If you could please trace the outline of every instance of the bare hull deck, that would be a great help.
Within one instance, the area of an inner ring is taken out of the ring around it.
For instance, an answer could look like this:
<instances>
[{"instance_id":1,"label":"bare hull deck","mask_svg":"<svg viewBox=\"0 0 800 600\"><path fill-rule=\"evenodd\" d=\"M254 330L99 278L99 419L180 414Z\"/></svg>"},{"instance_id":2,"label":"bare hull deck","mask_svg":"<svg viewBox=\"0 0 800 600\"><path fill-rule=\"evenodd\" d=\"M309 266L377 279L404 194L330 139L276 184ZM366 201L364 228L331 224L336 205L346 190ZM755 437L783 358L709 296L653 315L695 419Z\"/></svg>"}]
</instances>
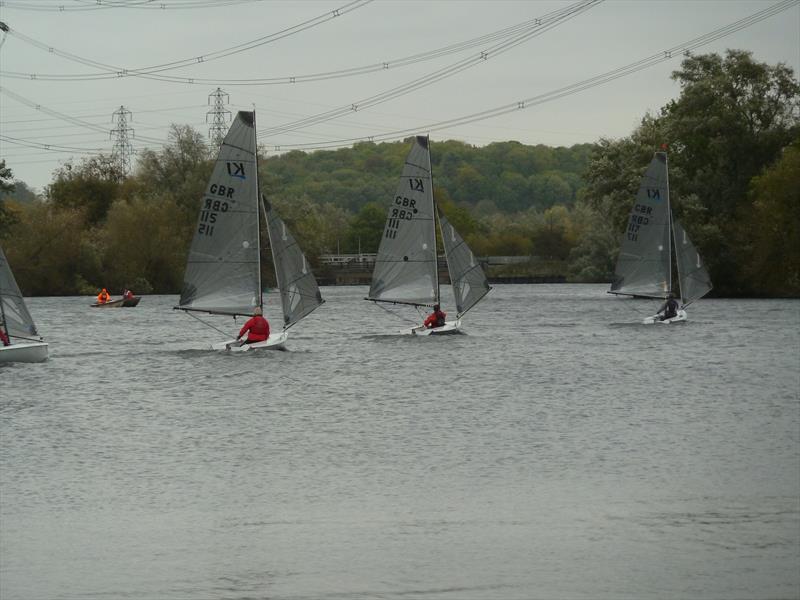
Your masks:
<instances>
[{"instance_id":1,"label":"bare hull deck","mask_svg":"<svg viewBox=\"0 0 800 600\"><path fill-rule=\"evenodd\" d=\"M0 346L0 363L21 362L42 362L48 360L48 344L44 342L22 342L24 343L14 344L7 346Z\"/></svg>"},{"instance_id":2,"label":"bare hull deck","mask_svg":"<svg viewBox=\"0 0 800 600\"><path fill-rule=\"evenodd\" d=\"M96 308L112 308L133 307L137 306L140 301L141 297L135 297L128 299L122 299L122 298L104 303L96 303L91 304L91 307Z\"/></svg>"},{"instance_id":3,"label":"bare hull deck","mask_svg":"<svg viewBox=\"0 0 800 600\"><path fill-rule=\"evenodd\" d=\"M460 333L461 321L459 320L447 322L443 326L434 328L427 328L423 325L411 329L411 334L417 336L446 335Z\"/></svg>"},{"instance_id":4,"label":"bare hull deck","mask_svg":"<svg viewBox=\"0 0 800 600\"><path fill-rule=\"evenodd\" d=\"M662 320L660 315L655 315L647 317L643 320L643 324L669 324L683 322L687 321L687 315L684 309L679 309L676 316L666 320Z\"/></svg>"},{"instance_id":5,"label":"bare hull deck","mask_svg":"<svg viewBox=\"0 0 800 600\"><path fill-rule=\"evenodd\" d=\"M267 350L285 350L285 344L289 334L285 331L271 334L267 340L251 344L247 344L243 343L239 340L234 339L212 344L211 349L218 351L225 351L235 353L266 349Z\"/></svg>"}]
</instances>

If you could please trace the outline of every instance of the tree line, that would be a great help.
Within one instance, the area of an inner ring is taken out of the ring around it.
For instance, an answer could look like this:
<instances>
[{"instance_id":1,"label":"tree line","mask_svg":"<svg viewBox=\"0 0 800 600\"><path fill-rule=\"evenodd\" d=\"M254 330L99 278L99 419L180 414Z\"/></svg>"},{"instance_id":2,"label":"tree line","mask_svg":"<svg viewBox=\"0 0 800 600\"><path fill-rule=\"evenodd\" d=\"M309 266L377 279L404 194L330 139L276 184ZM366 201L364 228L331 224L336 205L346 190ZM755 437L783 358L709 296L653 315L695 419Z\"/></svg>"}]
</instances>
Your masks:
<instances>
[{"instance_id":1,"label":"tree line","mask_svg":"<svg viewBox=\"0 0 800 600\"><path fill-rule=\"evenodd\" d=\"M681 94L655 114L646 114L629 137L563 148L500 141L481 148L454 140L431 140L434 189L439 205L478 256L523 255L561 262L570 282L610 282L622 231L642 175L655 151L666 147L669 156L671 203L708 265L717 294L728 295L800 296L800 86L788 66L758 63L748 52L731 50L724 55L687 56L672 77L681 85ZM217 155L199 132L185 125L173 125L165 147L140 153L132 175L123 177L111 157L101 155L63 165L40 196L13 178L12 166L0 161L0 239L22 289L31 295L94 294L100 286L115 290L128 286L140 293L178 293L201 199ZM361 143L340 150L260 155L259 174L262 191L288 224L313 264L321 254L375 252L382 234L388 201L393 194L411 141L388 143Z\"/></svg>"}]
</instances>

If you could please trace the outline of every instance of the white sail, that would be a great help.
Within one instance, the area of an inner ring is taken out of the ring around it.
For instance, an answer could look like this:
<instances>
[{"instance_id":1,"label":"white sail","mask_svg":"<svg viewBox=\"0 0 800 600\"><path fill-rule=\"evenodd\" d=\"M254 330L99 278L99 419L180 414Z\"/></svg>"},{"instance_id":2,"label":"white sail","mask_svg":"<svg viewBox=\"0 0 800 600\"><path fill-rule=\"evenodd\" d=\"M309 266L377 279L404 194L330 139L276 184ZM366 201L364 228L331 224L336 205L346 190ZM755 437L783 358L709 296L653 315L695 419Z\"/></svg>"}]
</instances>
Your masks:
<instances>
[{"instance_id":1,"label":"white sail","mask_svg":"<svg viewBox=\"0 0 800 600\"><path fill-rule=\"evenodd\" d=\"M237 114L221 146L212 175L208 183L201 205L198 220L189 254L178 308L224 314L243 315L252 314L253 308L261 305L259 211L254 113L241 111Z\"/></svg>"},{"instance_id":2,"label":"white sail","mask_svg":"<svg viewBox=\"0 0 800 600\"><path fill-rule=\"evenodd\" d=\"M671 291L670 224L669 189L668 184L667 157L665 153L657 152L652 160L642 180L622 238L621 246L615 272L615 279L609 292L614 293L650 297L664 297Z\"/></svg>"},{"instance_id":3,"label":"white sail","mask_svg":"<svg viewBox=\"0 0 800 600\"><path fill-rule=\"evenodd\" d=\"M390 206L384 231L376 258L368 300L431 306L439 301L439 293L435 230L435 220L429 146L427 137L417 136L407 157L400 181Z\"/></svg>"},{"instance_id":4,"label":"white sail","mask_svg":"<svg viewBox=\"0 0 800 600\"><path fill-rule=\"evenodd\" d=\"M698 253L685 230L677 220L673 220L673 229L675 242L676 260L682 303L685 306L707 294L712 288L710 277Z\"/></svg>"},{"instance_id":5,"label":"white sail","mask_svg":"<svg viewBox=\"0 0 800 600\"><path fill-rule=\"evenodd\" d=\"M24 301L23 297L14 277L2 248L0 248L0 325L10 338L19 338L29 340L33 339L40 340L37 329Z\"/></svg>"},{"instance_id":6,"label":"white sail","mask_svg":"<svg viewBox=\"0 0 800 600\"><path fill-rule=\"evenodd\" d=\"M442 236L452 288L459 317L469 310L489 292L491 288L481 266L463 239L449 222L441 213L439 217Z\"/></svg>"},{"instance_id":7,"label":"white sail","mask_svg":"<svg viewBox=\"0 0 800 600\"><path fill-rule=\"evenodd\" d=\"M296 323L317 308L324 302L308 261L290 231L268 202L263 203L278 286L280 292L285 329Z\"/></svg>"}]
</instances>

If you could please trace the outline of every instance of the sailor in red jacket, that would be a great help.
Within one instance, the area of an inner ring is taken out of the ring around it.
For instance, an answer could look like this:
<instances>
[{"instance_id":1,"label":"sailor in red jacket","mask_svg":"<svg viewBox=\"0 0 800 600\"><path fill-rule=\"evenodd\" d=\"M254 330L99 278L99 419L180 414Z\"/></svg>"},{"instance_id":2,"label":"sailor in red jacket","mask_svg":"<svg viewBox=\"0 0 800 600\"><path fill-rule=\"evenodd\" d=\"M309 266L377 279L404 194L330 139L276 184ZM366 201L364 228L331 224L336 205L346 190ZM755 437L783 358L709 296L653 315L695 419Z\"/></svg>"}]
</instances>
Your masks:
<instances>
[{"instance_id":1,"label":"sailor in red jacket","mask_svg":"<svg viewBox=\"0 0 800 600\"><path fill-rule=\"evenodd\" d=\"M262 311L260 307L255 307L253 313L253 317L248 320L241 329L237 337L237 341L247 332L247 339L243 342L248 344L265 341L269 338L270 328L267 320L262 315Z\"/></svg>"},{"instance_id":2,"label":"sailor in red jacket","mask_svg":"<svg viewBox=\"0 0 800 600\"><path fill-rule=\"evenodd\" d=\"M427 328L433 328L440 327L445 325L446 313L441 310L439 305L437 304L433 306L433 311L425 320L423 325Z\"/></svg>"}]
</instances>

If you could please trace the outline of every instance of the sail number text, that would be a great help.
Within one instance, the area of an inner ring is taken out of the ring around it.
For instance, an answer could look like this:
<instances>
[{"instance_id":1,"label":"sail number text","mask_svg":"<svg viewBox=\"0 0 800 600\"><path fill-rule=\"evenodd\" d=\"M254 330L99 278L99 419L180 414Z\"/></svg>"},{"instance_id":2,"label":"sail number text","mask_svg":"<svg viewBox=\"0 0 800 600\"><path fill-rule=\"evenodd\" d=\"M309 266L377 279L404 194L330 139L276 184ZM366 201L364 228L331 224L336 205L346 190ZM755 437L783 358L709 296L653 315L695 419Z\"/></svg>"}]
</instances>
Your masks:
<instances>
[{"instance_id":1,"label":"sail number text","mask_svg":"<svg viewBox=\"0 0 800 600\"><path fill-rule=\"evenodd\" d=\"M406 220L413 220L413 215L418 212L415 199L410 199L401 195L397 195L394 200L394 205L391 209L387 223L385 233L386 238L394 239L400 226L401 221ZM424 191L423 180L416 178L409 178L408 182L412 191Z\"/></svg>"},{"instance_id":2,"label":"sail number text","mask_svg":"<svg viewBox=\"0 0 800 600\"><path fill-rule=\"evenodd\" d=\"M218 214L227 212L229 209L229 205L227 201L209 198L205 198L204 205L200 215L200 222L198 228L198 234L212 236L214 231L214 224L216 223Z\"/></svg>"},{"instance_id":3,"label":"sail number text","mask_svg":"<svg viewBox=\"0 0 800 600\"><path fill-rule=\"evenodd\" d=\"M637 241L640 227L647 226L649 223L649 216L652 212L652 207L638 204L636 204L632 212L626 234L629 241Z\"/></svg>"}]
</instances>

